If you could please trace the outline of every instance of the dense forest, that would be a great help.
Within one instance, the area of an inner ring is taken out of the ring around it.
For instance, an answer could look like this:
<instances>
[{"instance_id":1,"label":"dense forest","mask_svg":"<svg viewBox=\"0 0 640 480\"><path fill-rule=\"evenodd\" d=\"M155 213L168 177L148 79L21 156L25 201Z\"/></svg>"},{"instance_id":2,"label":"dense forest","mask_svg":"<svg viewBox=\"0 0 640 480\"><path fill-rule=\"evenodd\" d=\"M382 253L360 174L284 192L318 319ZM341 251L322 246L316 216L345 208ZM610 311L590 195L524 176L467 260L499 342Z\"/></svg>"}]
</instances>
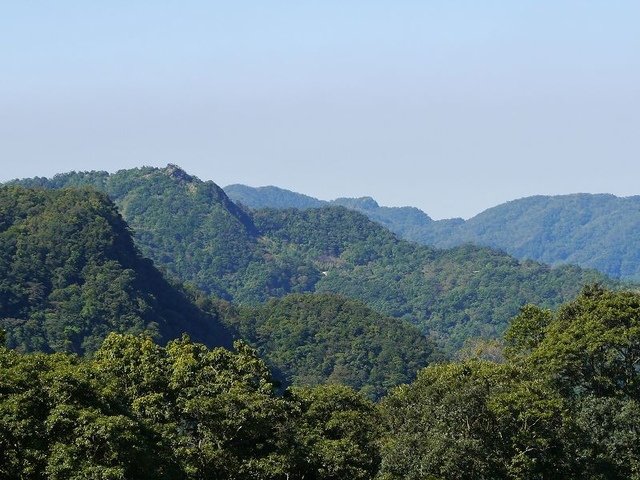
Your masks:
<instances>
[{"instance_id":1,"label":"dense forest","mask_svg":"<svg viewBox=\"0 0 640 480\"><path fill-rule=\"evenodd\" d=\"M611 277L636 281L640 279L640 240L636 234L640 227L640 196L621 198L607 194L579 194L552 196L534 196L511 201L486 210L466 221L460 218L435 221L422 211L412 207L383 207L369 197L357 198L341 198L329 202L275 187L254 188L243 185L230 185L224 189L231 199L254 209L270 208L281 209L291 208L302 209L338 205L360 212L394 232L404 239L442 248L450 248L468 243L500 249L521 260L530 259L552 265L572 264L595 269Z\"/></svg>"},{"instance_id":2,"label":"dense forest","mask_svg":"<svg viewBox=\"0 0 640 480\"><path fill-rule=\"evenodd\" d=\"M239 184L235 184L224 187L225 193L235 202L254 210L267 209L304 209L334 206L341 206L365 215L370 219L382 225L403 239L428 244L434 244L421 236L425 232L435 228L445 236L447 225L452 228L464 220L458 219L435 221L420 209L413 207L390 207L380 206L372 197L348 198L339 198L329 201L321 200L299 193L273 186L261 187L251 187Z\"/></svg>"},{"instance_id":3,"label":"dense forest","mask_svg":"<svg viewBox=\"0 0 640 480\"><path fill-rule=\"evenodd\" d=\"M214 182L202 182L172 165L165 169L145 168L110 174L95 172L29 180L22 183L53 188L0 187L0 478L15 479L346 479L640 479L640 292L624 290L597 273L572 267L554 269L534 262L521 262L492 249L469 246L443 250L405 242L363 215L343 207L250 211L232 202ZM174 279L168 282L155 261Z\"/></svg>"},{"instance_id":4,"label":"dense forest","mask_svg":"<svg viewBox=\"0 0 640 480\"><path fill-rule=\"evenodd\" d=\"M596 281L613 285L604 275L569 266L554 269L532 261L518 261L503 253L486 248L465 246L444 250L403 241L362 214L340 207L300 210L264 210L251 212L236 205L211 181L203 182L173 165L162 169L149 167L120 171L114 174L95 172L60 174L51 179L37 178L20 181L24 185L57 188L68 186L92 186L106 192L111 197L134 232L137 244L144 254L174 277L225 300L244 305L256 304L292 293L318 292L338 294L361 301L378 313L410 321L447 351L459 349L469 337L499 337L510 319L526 302L554 307L576 295L583 284Z\"/></svg>"},{"instance_id":5,"label":"dense forest","mask_svg":"<svg viewBox=\"0 0 640 480\"><path fill-rule=\"evenodd\" d=\"M640 0L499 1L447 0L176 1L0 0L0 335L0 480L640 480L640 183L635 175L640 172Z\"/></svg>"},{"instance_id":6,"label":"dense forest","mask_svg":"<svg viewBox=\"0 0 640 480\"><path fill-rule=\"evenodd\" d=\"M103 194L90 190L65 189L53 191L12 186L0 188L0 327L6 331L7 345L20 351L69 352L89 355L96 351L109 332L145 334L163 343L187 333L194 339L210 346L231 346L232 338L243 338L258 347L282 386L340 383L356 388L372 398L378 398L391 387L412 380L418 370L438 356L434 346L415 327L400 319L388 318L355 301L329 295L290 297L258 307L240 309L189 287L168 283L148 259L143 258L134 246L128 227L110 200Z\"/></svg>"},{"instance_id":7,"label":"dense forest","mask_svg":"<svg viewBox=\"0 0 640 480\"><path fill-rule=\"evenodd\" d=\"M32 190L19 187L0 187L0 327L7 331L9 346L26 351L36 350L83 353L95 351L109 332L144 333L163 343L186 332L194 338L210 345L231 345L231 336L215 314L206 313L194 305L179 288L168 283L150 261L142 257L135 247L129 229L110 200L103 194L89 190Z\"/></svg>"},{"instance_id":8,"label":"dense forest","mask_svg":"<svg viewBox=\"0 0 640 480\"><path fill-rule=\"evenodd\" d=\"M211 349L182 337L160 347L147 336L110 334L90 359L68 354L27 354L0 346L0 477L8 479L33 478L64 479L323 479L413 479L640 479L640 293L608 290L590 285L573 301L553 312L530 304L514 318L504 337L499 361L487 360L483 350L456 362L433 364L421 370L415 382L398 387L377 404L340 384L290 389L279 395L265 365L247 344L236 343L234 352L221 348Z\"/></svg>"},{"instance_id":9,"label":"dense forest","mask_svg":"<svg viewBox=\"0 0 640 480\"><path fill-rule=\"evenodd\" d=\"M260 355L283 380L284 384L303 385L317 385L327 383L348 385L375 399L379 398L392 387L413 380L417 371L428 364L442 358L435 346L412 325L405 321L380 315L360 302L329 294L294 294L278 299L273 299L261 306L234 308L230 305L216 309L240 337L256 347Z\"/></svg>"}]
</instances>

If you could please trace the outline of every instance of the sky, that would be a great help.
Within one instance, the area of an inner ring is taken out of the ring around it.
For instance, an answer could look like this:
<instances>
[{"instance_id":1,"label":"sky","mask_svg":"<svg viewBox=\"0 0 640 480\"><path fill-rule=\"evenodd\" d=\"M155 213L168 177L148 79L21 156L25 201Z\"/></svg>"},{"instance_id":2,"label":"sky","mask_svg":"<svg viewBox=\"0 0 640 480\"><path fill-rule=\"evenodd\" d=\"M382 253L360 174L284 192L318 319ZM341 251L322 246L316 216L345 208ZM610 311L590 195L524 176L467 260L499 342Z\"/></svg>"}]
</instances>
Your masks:
<instances>
[{"instance_id":1,"label":"sky","mask_svg":"<svg viewBox=\"0 0 640 480\"><path fill-rule=\"evenodd\" d=\"M220 184L275 185L324 199L346 196L372 196L385 206L417 206L434 218L470 217L489 207L521 196L583 192L640 195L640 1L540 0L429 0L215 1L111 0L107 2L19 0L0 3L0 181L77 170L108 170L174 163L202 179Z\"/></svg>"}]
</instances>

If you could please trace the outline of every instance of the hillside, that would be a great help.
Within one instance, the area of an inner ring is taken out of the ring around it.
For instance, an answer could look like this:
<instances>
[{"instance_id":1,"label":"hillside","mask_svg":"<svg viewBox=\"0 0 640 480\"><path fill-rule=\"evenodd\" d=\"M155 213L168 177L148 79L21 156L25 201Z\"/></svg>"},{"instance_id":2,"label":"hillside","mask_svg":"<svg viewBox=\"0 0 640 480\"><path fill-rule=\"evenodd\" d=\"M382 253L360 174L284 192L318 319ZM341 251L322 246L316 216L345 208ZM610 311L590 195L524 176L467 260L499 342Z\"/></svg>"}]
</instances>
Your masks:
<instances>
[{"instance_id":1,"label":"hillside","mask_svg":"<svg viewBox=\"0 0 640 480\"><path fill-rule=\"evenodd\" d=\"M223 188L225 192L235 203L240 203L253 209L268 208L284 209L291 208L303 209L310 208L319 208L329 203L309 196L273 186L258 187L254 188L239 184L234 184Z\"/></svg>"},{"instance_id":2,"label":"hillside","mask_svg":"<svg viewBox=\"0 0 640 480\"><path fill-rule=\"evenodd\" d=\"M145 333L163 342L178 337L184 332L210 345L231 345L230 335L214 315L206 314L194 305L178 290L166 282L150 261L142 257L134 246L128 227L106 196L95 191L66 189L57 191L35 190L12 186L0 188L0 327L7 332L9 346L23 350L60 351L83 353L95 351L107 334L112 331L124 333Z\"/></svg>"},{"instance_id":3,"label":"hillside","mask_svg":"<svg viewBox=\"0 0 640 480\"><path fill-rule=\"evenodd\" d=\"M273 186L261 187L251 187L239 184L235 184L224 187L224 191L233 201L255 210L262 209L303 209L333 206L341 206L364 214L372 220L384 226L404 239L429 244L434 242L422 241L428 229L433 229L443 235L448 231L464 221L460 219L434 221L423 211L414 207L390 207L380 206L372 197L348 198L340 198L330 201L321 200L302 194Z\"/></svg>"},{"instance_id":4,"label":"hillside","mask_svg":"<svg viewBox=\"0 0 640 480\"><path fill-rule=\"evenodd\" d=\"M519 199L491 208L466 221L462 219L433 220L425 213L413 207L382 207L370 198L342 198L328 202L270 186L267 195L265 190L241 185L232 185L224 189L232 199L255 209L266 208L307 208L318 205L341 205L364 214L393 231L404 239L442 248L450 248L468 243L500 249L520 259L530 259L553 265L572 264L595 269L611 277L636 281L640 280L640 239L636 234L640 229L640 196L622 198L606 194L578 194L555 196L536 196Z\"/></svg>"},{"instance_id":5,"label":"hillside","mask_svg":"<svg viewBox=\"0 0 640 480\"><path fill-rule=\"evenodd\" d=\"M53 187L69 185L93 185L106 191L114 200L135 232L135 238L143 253L174 275L222 298L243 304L257 303L291 293L318 292L335 293L359 300L384 315L406 319L449 348L457 348L470 336L498 336L523 304L532 303L553 307L577 294L583 284L595 281L608 282L602 275L572 267L552 268L533 262L520 262L505 254L485 248L467 246L442 250L403 241L365 216L342 207L305 210L264 210L250 214L236 206L213 181L204 182L171 165L163 169L149 167L121 171L111 175L101 172L60 174L50 180L39 178L22 181L26 184Z\"/></svg>"},{"instance_id":6,"label":"hillside","mask_svg":"<svg viewBox=\"0 0 640 480\"><path fill-rule=\"evenodd\" d=\"M445 247L458 243L471 241L480 244L500 248L519 258L530 258L550 264L571 263L596 269L615 278L640 280L640 238L637 234L640 229L640 196L622 198L611 195L574 194L559 196L535 196L512 201L487 210L458 226L451 238L439 233L435 238L435 244Z\"/></svg>"},{"instance_id":7,"label":"hillside","mask_svg":"<svg viewBox=\"0 0 640 480\"><path fill-rule=\"evenodd\" d=\"M120 212L134 233L137 244L144 254L177 278L190 281L223 298L230 299L228 289L239 288L235 272L246 269L254 254L256 243L256 232L248 215L227 198L222 190L212 182L202 182L175 166L170 165L163 169L147 167L130 170L124 170L112 175L105 172L86 172L58 175L51 179L38 178L20 181L22 185L52 188L90 186L105 192L117 205Z\"/></svg>"},{"instance_id":8,"label":"hillside","mask_svg":"<svg viewBox=\"0 0 640 480\"><path fill-rule=\"evenodd\" d=\"M144 333L164 343L185 333L210 345L231 346L231 334L244 337L259 348L274 370L286 374L280 378L285 386L322 383L326 380L356 387L372 397L379 397L391 387L412 380L418 369L428 364L434 348L416 328L401 320L386 318L354 302L329 296L289 297L282 305L270 304L254 309L245 308L237 315L230 314L234 309L189 290L184 293L167 283L149 260L142 258L134 246L128 227L111 202L103 194L87 189L62 189L53 191L12 186L0 188L0 332L6 329L9 346L24 351L61 351L92 354L109 332ZM301 336L287 328L293 325L310 334ZM263 335L274 335L266 349ZM286 361L287 356L295 356L298 362Z\"/></svg>"},{"instance_id":9,"label":"hillside","mask_svg":"<svg viewBox=\"0 0 640 480\"><path fill-rule=\"evenodd\" d=\"M370 221L365 216L341 207L304 210L261 210L254 213L254 221L259 230L269 242L270 254L275 256L284 255L291 259L305 259L309 267L320 270L320 276L313 286L315 291L336 293L360 300L376 310L394 317L405 318L451 347L458 348L467 338L479 336L495 337L503 331L511 317L526 303L540 303L550 307L557 305L561 298L572 298L584 284L596 281L607 282L606 278L592 271L585 271L575 267L552 268L532 261L521 262L498 251L470 245L443 250L399 240L389 231Z\"/></svg>"},{"instance_id":10,"label":"hillside","mask_svg":"<svg viewBox=\"0 0 640 480\"><path fill-rule=\"evenodd\" d=\"M241 337L257 348L261 357L278 372L284 383L304 386L328 383L348 385L373 398L379 398L394 386L412 381L417 371L439 357L433 345L413 326L402 320L386 317L370 309L360 302L329 294L292 294L256 307L227 308L223 318L238 332Z\"/></svg>"}]
</instances>

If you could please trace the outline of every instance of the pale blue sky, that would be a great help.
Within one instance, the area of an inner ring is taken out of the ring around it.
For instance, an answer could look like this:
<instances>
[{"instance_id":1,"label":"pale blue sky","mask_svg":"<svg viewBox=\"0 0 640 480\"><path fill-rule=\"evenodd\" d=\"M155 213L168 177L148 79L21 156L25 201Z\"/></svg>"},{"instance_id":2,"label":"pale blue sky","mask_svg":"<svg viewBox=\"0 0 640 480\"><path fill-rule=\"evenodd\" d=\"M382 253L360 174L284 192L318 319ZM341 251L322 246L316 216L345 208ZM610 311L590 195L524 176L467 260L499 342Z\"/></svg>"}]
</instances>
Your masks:
<instances>
[{"instance_id":1,"label":"pale blue sky","mask_svg":"<svg viewBox=\"0 0 640 480\"><path fill-rule=\"evenodd\" d=\"M300 1L56 1L19 0L0 3L0 180L84 169L114 170L136 166L176 163L197 176L220 183L273 184L323 198L371 195L384 205L416 205L434 217L469 216L503 201L538 193L607 192L622 195L640 194L640 1L479 1L434 0Z\"/></svg>"}]
</instances>

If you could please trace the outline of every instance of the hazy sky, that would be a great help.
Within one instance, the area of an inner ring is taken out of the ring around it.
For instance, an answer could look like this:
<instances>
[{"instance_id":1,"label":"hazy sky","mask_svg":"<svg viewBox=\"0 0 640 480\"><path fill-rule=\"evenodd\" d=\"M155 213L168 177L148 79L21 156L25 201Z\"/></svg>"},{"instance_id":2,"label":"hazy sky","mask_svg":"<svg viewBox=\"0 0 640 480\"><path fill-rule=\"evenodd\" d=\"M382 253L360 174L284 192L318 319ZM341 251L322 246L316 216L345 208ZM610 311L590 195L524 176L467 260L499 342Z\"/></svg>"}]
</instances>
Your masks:
<instances>
[{"instance_id":1,"label":"hazy sky","mask_svg":"<svg viewBox=\"0 0 640 480\"><path fill-rule=\"evenodd\" d=\"M471 215L503 201L538 193L608 192L620 195L640 194L640 1L505 0L501 1L412 0L232 1L55 1L19 0L0 3L0 180L75 170L114 170L137 166L176 163L197 176L221 184L277 185L322 198L371 195L384 205L417 205L435 218Z\"/></svg>"}]
</instances>

